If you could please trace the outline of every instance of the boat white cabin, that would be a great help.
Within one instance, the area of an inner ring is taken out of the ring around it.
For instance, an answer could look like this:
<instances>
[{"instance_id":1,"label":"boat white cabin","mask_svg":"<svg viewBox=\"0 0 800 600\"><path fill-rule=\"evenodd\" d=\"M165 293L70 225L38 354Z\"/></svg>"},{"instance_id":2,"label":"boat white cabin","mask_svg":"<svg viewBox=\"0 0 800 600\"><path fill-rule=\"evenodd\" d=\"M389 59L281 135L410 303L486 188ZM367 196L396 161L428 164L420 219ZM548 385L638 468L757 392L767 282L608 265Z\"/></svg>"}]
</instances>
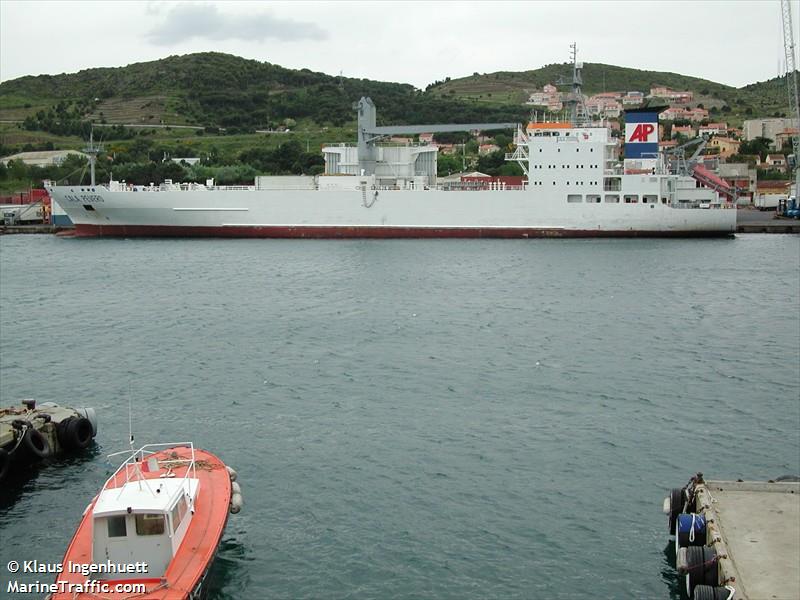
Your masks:
<instances>
[{"instance_id":1,"label":"boat white cabin","mask_svg":"<svg viewBox=\"0 0 800 600\"><path fill-rule=\"evenodd\" d=\"M186 534L193 516L199 486L196 471L194 447L191 443L147 445L131 454L103 487L92 509L93 522L92 563L129 563L147 562L147 573L125 573L125 579L163 577ZM151 456L156 450L186 445L191 451L191 459L161 460ZM172 470L178 467L186 467L185 474L178 478ZM100 574L106 578L119 578L113 574Z\"/></svg>"}]
</instances>

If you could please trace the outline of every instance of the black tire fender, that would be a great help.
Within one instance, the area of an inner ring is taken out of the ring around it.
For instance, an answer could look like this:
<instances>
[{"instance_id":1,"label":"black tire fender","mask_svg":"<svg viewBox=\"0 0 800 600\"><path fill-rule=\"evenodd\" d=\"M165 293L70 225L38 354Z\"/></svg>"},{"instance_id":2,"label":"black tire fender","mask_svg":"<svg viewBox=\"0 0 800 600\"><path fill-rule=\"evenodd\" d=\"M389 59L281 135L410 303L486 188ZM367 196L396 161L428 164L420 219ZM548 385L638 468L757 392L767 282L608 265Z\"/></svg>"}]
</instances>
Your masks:
<instances>
[{"instance_id":1,"label":"black tire fender","mask_svg":"<svg viewBox=\"0 0 800 600\"><path fill-rule=\"evenodd\" d=\"M37 458L44 458L50 455L50 445L44 434L33 428L28 428L23 438L22 443L30 454Z\"/></svg>"},{"instance_id":2,"label":"black tire fender","mask_svg":"<svg viewBox=\"0 0 800 600\"><path fill-rule=\"evenodd\" d=\"M57 427L57 434L60 445L67 450L82 450L86 448L91 444L93 436L93 430L90 420L84 417L78 417L72 416L59 423Z\"/></svg>"},{"instance_id":3,"label":"black tire fender","mask_svg":"<svg viewBox=\"0 0 800 600\"><path fill-rule=\"evenodd\" d=\"M675 534L676 528L677 516L683 512L683 507L685 499L684 493L684 488L672 488L670 494L670 509L668 526L670 534Z\"/></svg>"},{"instance_id":4,"label":"black tire fender","mask_svg":"<svg viewBox=\"0 0 800 600\"><path fill-rule=\"evenodd\" d=\"M2 482L8 472L10 468L10 456L4 448L0 448L0 482Z\"/></svg>"},{"instance_id":5,"label":"black tire fender","mask_svg":"<svg viewBox=\"0 0 800 600\"><path fill-rule=\"evenodd\" d=\"M66 432L69 425L75 418L74 416L70 416L56 424L56 433L57 439L59 444L62 449L69 449L70 447Z\"/></svg>"},{"instance_id":6,"label":"black tire fender","mask_svg":"<svg viewBox=\"0 0 800 600\"><path fill-rule=\"evenodd\" d=\"M713 548L706 546L690 546L686 548L687 554L687 572L685 576L686 580L686 594L688 598L693 598L693 593L696 587L701 585L712 586L716 586L719 584L718 575L718 565L716 552Z\"/></svg>"},{"instance_id":7,"label":"black tire fender","mask_svg":"<svg viewBox=\"0 0 800 600\"><path fill-rule=\"evenodd\" d=\"M693 596L693 600L726 600L729 598L730 594L729 590L723 587L715 587L708 585L699 585L694 588Z\"/></svg>"}]
</instances>

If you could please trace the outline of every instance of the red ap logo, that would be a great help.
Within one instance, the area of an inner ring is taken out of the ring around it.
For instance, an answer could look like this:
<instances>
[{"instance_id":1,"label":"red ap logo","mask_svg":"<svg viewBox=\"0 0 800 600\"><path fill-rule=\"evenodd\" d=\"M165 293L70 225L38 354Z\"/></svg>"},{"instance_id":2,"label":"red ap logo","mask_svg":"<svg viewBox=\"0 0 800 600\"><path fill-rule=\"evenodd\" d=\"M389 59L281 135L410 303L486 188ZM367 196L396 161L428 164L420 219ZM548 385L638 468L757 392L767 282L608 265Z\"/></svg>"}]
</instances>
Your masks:
<instances>
[{"instance_id":1,"label":"red ap logo","mask_svg":"<svg viewBox=\"0 0 800 600\"><path fill-rule=\"evenodd\" d=\"M655 125L647 123L643 123L636 126L628 141L631 142L647 142L649 137L655 130Z\"/></svg>"}]
</instances>

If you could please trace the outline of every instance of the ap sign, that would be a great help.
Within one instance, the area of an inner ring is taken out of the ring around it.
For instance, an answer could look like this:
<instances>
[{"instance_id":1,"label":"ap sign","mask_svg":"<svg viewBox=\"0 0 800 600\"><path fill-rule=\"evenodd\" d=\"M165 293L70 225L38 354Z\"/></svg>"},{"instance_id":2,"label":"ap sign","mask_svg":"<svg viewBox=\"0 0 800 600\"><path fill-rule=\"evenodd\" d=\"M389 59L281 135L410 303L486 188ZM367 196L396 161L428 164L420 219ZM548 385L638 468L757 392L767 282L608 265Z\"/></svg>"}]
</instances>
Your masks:
<instances>
[{"instance_id":1,"label":"ap sign","mask_svg":"<svg viewBox=\"0 0 800 600\"><path fill-rule=\"evenodd\" d=\"M656 158L658 151L658 112L627 112L625 116L626 120L625 129L625 158L634 158L638 159L649 158Z\"/></svg>"}]
</instances>

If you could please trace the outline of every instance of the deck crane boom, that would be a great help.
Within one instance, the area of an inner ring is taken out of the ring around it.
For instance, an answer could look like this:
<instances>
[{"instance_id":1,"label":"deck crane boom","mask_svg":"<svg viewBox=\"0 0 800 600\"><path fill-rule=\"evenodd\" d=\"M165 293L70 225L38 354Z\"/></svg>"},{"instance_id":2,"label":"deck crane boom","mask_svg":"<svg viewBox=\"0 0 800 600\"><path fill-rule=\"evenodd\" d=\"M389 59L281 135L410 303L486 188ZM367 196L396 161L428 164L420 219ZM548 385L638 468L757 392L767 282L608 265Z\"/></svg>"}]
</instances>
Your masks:
<instances>
[{"instance_id":1,"label":"deck crane boom","mask_svg":"<svg viewBox=\"0 0 800 600\"><path fill-rule=\"evenodd\" d=\"M475 123L420 125L376 126L376 109L373 101L369 98L362 97L353 107L358 113L358 154L359 170L366 175L374 174L377 155L376 141L387 135L400 134L416 134L430 132L451 132L480 130L517 129L517 123Z\"/></svg>"},{"instance_id":2,"label":"deck crane boom","mask_svg":"<svg viewBox=\"0 0 800 600\"><path fill-rule=\"evenodd\" d=\"M790 0L781 0L784 48L786 61L786 77L789 99L790 117L794 117L797 123L792 139L792 150L794 154L795 186L795 196L800 198L800 103L798 99L797 67L795 60L795 48Z\"/></svg>"}]
</instances>

